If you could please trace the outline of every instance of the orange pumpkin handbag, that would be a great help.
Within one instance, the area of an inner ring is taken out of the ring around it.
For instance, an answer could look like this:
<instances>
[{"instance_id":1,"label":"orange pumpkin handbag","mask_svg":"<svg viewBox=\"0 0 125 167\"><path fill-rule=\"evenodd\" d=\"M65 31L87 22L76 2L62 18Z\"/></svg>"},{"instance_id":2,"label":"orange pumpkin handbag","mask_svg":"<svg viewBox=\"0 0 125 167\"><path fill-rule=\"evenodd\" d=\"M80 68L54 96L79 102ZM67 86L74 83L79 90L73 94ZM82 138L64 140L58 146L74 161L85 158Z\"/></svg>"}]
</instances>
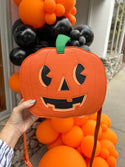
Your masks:
<instances>
[{"instance_id":1,"label":"orange pumpkin handbag","mask_svg":"<svg viewBox=\"0 0 125 167\"><path fill-rule=\"evenodd\" d=\"M102 106L105 98L106 92L106 75L104 66L102 62L99 57L92 53L84 50L78 47L64 47L70 38L64 35L58 35L56 42L56 47L50 48L52 47L41 49L35 53L27 57L24 61L21 66L20 73L20 82L21 92L24 100L36 99L36 103L31 109L30 107L30 112L36 116L41 117L50 117L48 118L56 117L60 117L64 118L69 117L74 117L93 114L99 110Z\"/></svg>"}]
</instances>

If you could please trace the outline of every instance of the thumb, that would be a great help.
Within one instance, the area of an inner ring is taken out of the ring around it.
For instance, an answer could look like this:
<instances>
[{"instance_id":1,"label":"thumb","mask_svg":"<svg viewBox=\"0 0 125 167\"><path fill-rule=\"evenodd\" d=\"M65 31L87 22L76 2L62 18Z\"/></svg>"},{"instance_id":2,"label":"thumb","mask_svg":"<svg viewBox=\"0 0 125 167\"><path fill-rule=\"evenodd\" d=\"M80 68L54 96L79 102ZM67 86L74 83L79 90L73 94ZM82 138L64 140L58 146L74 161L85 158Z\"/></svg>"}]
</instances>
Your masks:
<instances>
[{"instance_id":1,"label":"thumb","mask_svg":"<svg viewBox=\"0 0 125 167\"><path fill-rule=\"evenodd\" d=\"M23 101L22 100L16 108L16 110L20 111L18 112L22 112L22 111L31 107L35 104L36 100L34 98L33 100Z\"/></svg>"}]
</instances>

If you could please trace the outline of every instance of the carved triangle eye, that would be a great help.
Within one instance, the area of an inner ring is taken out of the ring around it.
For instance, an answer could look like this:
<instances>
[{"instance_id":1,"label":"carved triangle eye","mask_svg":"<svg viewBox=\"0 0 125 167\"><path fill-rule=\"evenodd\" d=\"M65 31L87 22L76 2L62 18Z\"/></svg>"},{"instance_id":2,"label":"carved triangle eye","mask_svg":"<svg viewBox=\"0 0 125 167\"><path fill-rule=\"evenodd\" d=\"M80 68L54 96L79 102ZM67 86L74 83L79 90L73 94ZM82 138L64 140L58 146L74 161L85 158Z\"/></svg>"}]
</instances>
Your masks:
<instances>
[{"instance_id":1,"label":"carved triangle eye","mask_svg":"<svg viewBox=\"0 0 125 167\"><path fill-rule=\"evenodd\" d=\"M49 66L48 68L45 64L42 68L41 75L42 85L45 87L49 86L51 82L52 78L51 78L47 76L50 71Z\"/></svg>"},{"instance_id":2,"label":"carved triangle eye","mask_svg":"<svg viewBox=\"0 0 125 167\"><path fill-rule=\"evenodd\" d=\"M84 83L86 78L86 76L82 74L80 74L84 71L85 67L84 69L83 65L79 64L75 67L74 74L74 78L78 85L79 84L80 85Z\"/></svg>"}]
</instances>

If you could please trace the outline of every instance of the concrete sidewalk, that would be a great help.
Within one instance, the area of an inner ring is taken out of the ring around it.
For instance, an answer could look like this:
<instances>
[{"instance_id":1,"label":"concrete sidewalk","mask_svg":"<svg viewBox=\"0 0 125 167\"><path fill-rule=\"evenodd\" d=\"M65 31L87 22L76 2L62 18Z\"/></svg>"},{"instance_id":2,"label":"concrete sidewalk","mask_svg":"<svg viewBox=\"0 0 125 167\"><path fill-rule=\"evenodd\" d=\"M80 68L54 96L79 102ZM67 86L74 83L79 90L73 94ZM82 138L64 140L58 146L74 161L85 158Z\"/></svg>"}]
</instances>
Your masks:
<instances>
[{"instance_id":1,"label":"concrete sidewalk","mask_svg":"<svg viewBox=\"0 0 125 167\"><path fill-rule=\"evenodd\" d=\"M118 142L116 146L116 149L119 153L119 157L117 161L117 167L125 167L125 65L120 72L110 81L108 85L106 98L103 109L103 113L106 113L111 119L112 124L111 125L111 129L113 129L117 135L118 137Z\"/></svg>"},{"instance_id":2,"label":"concrete sidewalk","mask_svg":"<svg viewBox=\"0 0 125 167\"><path fill-rule=\"evenodd\" d=\"M108 83L107 93L105 101L103 108L103 113L106 113L110 118L112 122L111 127L111 129L113 129L117 135L118 137L118 142L116 146L116 149L119 153L119 157L117 161L117 167L125 167L125 67L123 67L121 71ZM31 159L31 161L34 167L37 167L40 160L43 154L46 150L45 146L42 150L39 150ZM24 164L22 167L26 167Z\"/></svg>"}]
</instances>

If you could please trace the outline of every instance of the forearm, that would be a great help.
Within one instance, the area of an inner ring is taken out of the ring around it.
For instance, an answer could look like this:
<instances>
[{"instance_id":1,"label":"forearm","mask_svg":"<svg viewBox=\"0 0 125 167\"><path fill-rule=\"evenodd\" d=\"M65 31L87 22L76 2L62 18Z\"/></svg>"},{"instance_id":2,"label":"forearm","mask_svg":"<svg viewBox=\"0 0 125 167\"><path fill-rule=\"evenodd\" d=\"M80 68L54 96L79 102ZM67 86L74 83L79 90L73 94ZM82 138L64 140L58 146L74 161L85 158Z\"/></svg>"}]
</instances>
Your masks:
<instances>
[{"instance_id":1,"label":"forearm","mask_svg":"<svg viewBox=\"0 0 125 167\"><path fill-rule=\"evenodd\" d=\"M0 133L0 139L8 144L8 146L9 146L14 149L15 146L17 142L21 135L20 133L15 126L12 125L7 122L7 123Z\"/></svg>"}]
</instances>

